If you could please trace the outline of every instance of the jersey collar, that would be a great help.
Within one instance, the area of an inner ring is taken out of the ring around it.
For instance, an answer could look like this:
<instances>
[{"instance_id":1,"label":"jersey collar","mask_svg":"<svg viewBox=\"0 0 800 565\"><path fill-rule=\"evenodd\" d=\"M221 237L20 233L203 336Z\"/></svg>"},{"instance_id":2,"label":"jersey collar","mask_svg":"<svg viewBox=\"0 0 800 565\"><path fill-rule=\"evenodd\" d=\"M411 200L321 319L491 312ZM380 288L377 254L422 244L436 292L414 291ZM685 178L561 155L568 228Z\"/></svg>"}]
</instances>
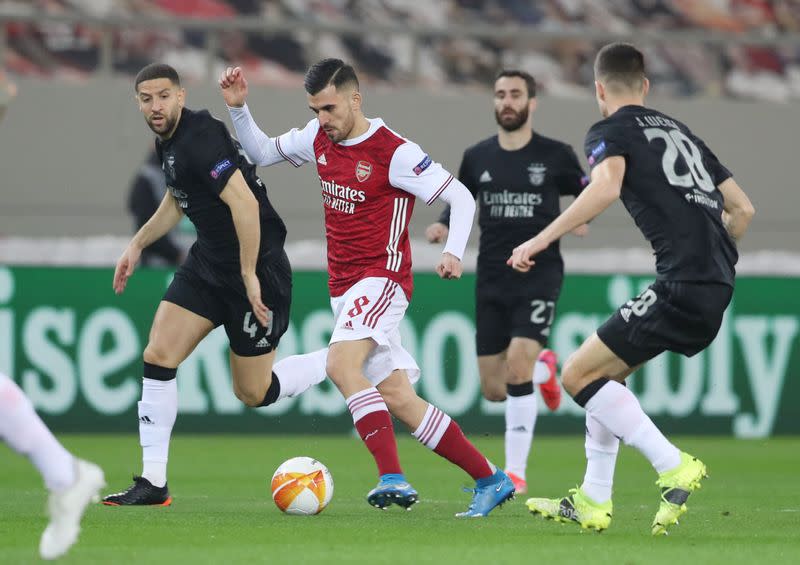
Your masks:
<instances>
[{"instance_id":1,"label":"jersey collar","mask_svg":"<svg viewBox=\"0 0 800 565\"><path fill-rule=\"evenodd\" d=\"M381 118L372 118L374 119L367 118L370 125L367 131L360 135L354 138L345 140L339 142L339 145L346 146L351 146L356 145L364 141L370 137L381 127L385 125Z\"/></svg>"}]
</instances>

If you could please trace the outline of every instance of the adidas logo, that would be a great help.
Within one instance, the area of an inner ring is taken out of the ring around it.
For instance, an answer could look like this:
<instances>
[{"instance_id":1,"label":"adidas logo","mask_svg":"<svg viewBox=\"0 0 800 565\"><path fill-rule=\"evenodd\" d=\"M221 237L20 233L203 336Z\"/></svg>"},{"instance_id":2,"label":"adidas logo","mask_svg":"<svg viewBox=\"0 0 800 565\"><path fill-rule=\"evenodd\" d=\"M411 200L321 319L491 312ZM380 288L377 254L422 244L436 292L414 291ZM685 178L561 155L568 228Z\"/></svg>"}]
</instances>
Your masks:
<instances>
[{"instance_id":1,"label":"adidas logo","mask_svg":"<svg viewBox=\"0 0 800 565\"><path fill-rule=\"evenodd\" d=\"M317 160L317 162L321 165L327 165L327 162L325 154L323 152Z\"/></svg>"},{"instance_id":2,"label":"adidas logo","mask_svg":"<svg viewBox=\"0 0 800 565\"><path fill-rule=\"evenodd\" d=\"M624 307L620 309L620 313L626 323L630 321L629 320L631 315L631 310L632 309Z\"/></svg>"},{"instance_id":3,"label":"adidas logo","mask_svg":"<svg viewBox=\"0 0 800 565\"><path fill-rule=\"evenodd\" d=\"M343 329L354 330L353 325L351 320L349 320L342 326Z\"/></svg>"},{"instance_id":4,"label":"adidas logo","mask_svg":"<svg viewBox=\"0 0 800 565\"><path fill-rule=\"evenodd\" d=\"M488 170L485 170L481 175L479 178L479 182L485 183L486 182L490 182L493 180Z\"/></svg>"},{"instance_id":5,"label":"adidas logo","mask_svg":"<svg viewBox=\"0 0 800 565\"><path fill-rule=\"evenodd\" d=\"M261 340L258 341L256 345L257 348L262 348L269 347L270 343L267 339L266 337L262 337Z\"/></svg>"},{"instance_id":6,"label":"adidas logo","mask_svg":"<svg viewBox=\"0 0 800 565\"><path fill-rule=\"evenodd\" d=\"M154 424L154 422L146 415L139 417L139 422L145 424Z\"/></svg>"},{"instance_id":7,"label":"adidas logo","mask_svg":"<svg viewBox=\"0 0 800 565\"><path fill-rule=\"evenodd\" d=\"M527 431L526 426L523 425L512 428L510 431L517 432L525 432Z\"/></svg>"}]
</instances>

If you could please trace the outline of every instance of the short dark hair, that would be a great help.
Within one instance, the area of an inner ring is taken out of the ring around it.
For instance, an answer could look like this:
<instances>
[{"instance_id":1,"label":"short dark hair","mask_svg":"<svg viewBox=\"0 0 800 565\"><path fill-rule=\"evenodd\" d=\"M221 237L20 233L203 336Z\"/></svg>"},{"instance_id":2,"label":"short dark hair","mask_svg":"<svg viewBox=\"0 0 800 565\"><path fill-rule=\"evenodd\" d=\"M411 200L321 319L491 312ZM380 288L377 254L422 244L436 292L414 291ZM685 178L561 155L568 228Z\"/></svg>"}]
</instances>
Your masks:
<instances>
[{"instance_id":1,"label":"short dark hair","mask_svg":"<svg viewBox=\"0 0 800 565\"><path fill-rule=\"evenodd\" d=\"M616 42L604 46L597 54L594 65L594 72L597 80L606 83L615 83L635 91L642 90L645 77L645 66L643 53L633 45L628 43Z\"/></svg>"},{"instance_id":2,"label":"short dark hair","mask_svg":"<svg viewBox=\"0 0 800 565\"><path fill-rule=\"evenodd\" d=\"M529 99L536 97L536 82L533 76L525 71L514 69L503 69L496 74L495 83L501 78L506 77L514 77L523 79L526 85Z\"/></svg>"},{"instance_id":3,"label":"short dark hair","mask_svg":"<svg viewBox=\"0 0 800 565\"><path fill-rule=\"evenodd\" d=\"M135 79L135 91L138 92L138 87L141 82L162 78L168 78L174 85L179 86L181 85L180 78L177 72L172 66L162 63L153 63L146 66L140 70Z\"/></svg>"},{"instance_id":4,"label":"short dark hair","mask_svg":"<svg viewBox=\"0 0 800 565\"><path fill-rule=\"evenodd\" d=\"M305 74L304 85L308 94L315 95L332 83L337 90L344 86L352 86L355 90L359 90L359 82L356 73L352 66L339 59L332 58L328 58L320 61L311 66Z\"/></svg>"}]
</instances>

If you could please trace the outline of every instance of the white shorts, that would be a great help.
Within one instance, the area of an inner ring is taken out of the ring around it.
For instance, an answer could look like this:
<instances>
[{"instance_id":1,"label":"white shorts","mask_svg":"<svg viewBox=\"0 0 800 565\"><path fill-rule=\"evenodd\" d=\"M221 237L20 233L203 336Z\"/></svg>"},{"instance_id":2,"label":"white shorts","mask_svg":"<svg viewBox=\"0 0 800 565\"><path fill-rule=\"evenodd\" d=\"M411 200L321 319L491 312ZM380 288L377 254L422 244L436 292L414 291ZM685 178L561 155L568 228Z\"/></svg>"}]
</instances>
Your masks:
<instances>
[{"instance_id":1,"label":"white shorts","mask_svg":"<svg viewBox=\"0 0 800 565\"><path fill-rule=\"evenodd\" d=\"M330 298L335 321L330 343L370 338L376 342L377 346L366 359L363 370L365 376L375 387L384 380L395 370L405 370L411 383L415 383L419 379L420 370L414 359L402 346L399 327L409 303L400 285L390 279L371 277L359 281L341 296Z\"/></svg>"}]
</instances>

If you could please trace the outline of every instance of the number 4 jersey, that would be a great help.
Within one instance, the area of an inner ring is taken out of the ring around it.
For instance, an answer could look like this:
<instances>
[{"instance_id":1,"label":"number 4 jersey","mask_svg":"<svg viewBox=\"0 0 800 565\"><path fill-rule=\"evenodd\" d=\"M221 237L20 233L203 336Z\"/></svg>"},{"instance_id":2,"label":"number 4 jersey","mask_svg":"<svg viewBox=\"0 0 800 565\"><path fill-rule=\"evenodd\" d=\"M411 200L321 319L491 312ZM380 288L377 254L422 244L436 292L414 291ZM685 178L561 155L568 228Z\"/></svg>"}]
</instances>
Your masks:
<instances>
[{"instance_id":1,"label":"number 4 jersey","mask_svg":"<svg viewBox=\"0 0 800 565\"><path fill-rule=\"evenodd\" d=\"M607 118L593 125L586 136L585 149L589 165L592 169L608 157L621 156L625 158L626 166L621 193L621 199L637 225L654 250L656 257L657 280L724 283L733 286L735 271L734 267L738 257L735 245L722 222L723 196L717 187L732 175L702 141L683 124L653 109L633 105L623 107Z\"/></svg>"}]
</instances>

